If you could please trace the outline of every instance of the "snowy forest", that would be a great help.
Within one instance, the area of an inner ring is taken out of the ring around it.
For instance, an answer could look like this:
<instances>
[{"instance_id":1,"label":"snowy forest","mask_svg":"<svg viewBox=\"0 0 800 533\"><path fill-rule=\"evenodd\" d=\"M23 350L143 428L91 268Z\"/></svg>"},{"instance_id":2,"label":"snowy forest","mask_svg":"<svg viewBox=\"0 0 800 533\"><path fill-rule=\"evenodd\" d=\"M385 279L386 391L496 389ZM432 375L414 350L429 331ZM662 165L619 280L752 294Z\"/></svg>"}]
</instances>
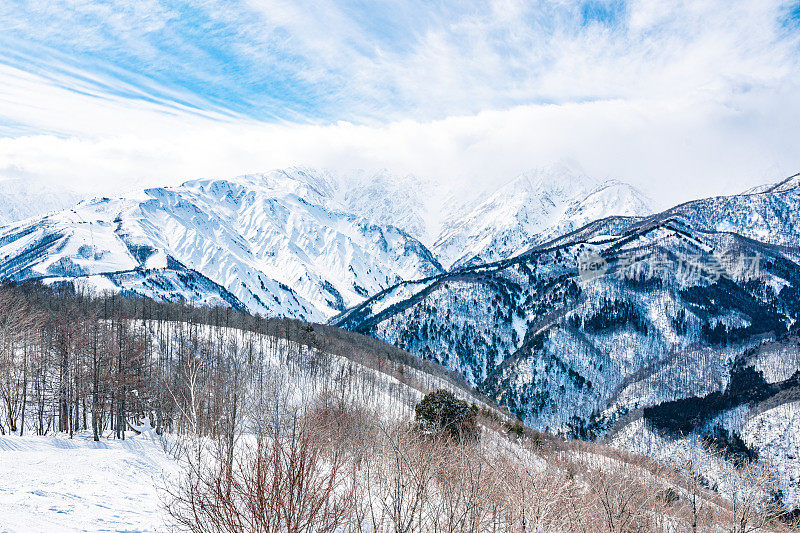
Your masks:
<instances>
[{"instance_id":1,"label":"snowy forest","mask_svg":"<svg viewBox=\"0 0 800 533\"><path fill-rule=\"evenodd\" d=\"M701 443L690 458L658 462L596 443L565 440L529 429L460 381L452 372L373 339L331 327L283 319L265 319L224 308L201 308L116 295L90 296L65 288L54 290L34 283L0 288L2 307L0 367L3 439L23 439L25 434L109 442L151 438L174 472L156 485L161 503L157 512L164 527L178 531L314 531L626 531L789 531L793 520L782 505L774 469L766 463L729 458L710 443Z\"/></svg>"}]
</instances>

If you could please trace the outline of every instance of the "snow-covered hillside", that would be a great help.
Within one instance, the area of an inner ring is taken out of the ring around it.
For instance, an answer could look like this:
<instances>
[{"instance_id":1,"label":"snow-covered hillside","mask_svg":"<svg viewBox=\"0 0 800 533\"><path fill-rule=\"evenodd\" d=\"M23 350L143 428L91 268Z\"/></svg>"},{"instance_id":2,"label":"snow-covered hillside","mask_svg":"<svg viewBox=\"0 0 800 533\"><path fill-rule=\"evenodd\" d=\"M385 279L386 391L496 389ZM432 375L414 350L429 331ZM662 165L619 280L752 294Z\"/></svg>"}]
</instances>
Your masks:
<instances>
[{"instance_id":1,"label":"snow-covered hillside","mask_svg":"<svg viewBox=\"0 0 800 533\"><path fill-rule=\"evenodd\" d=\"M777 183L763 186L739 195L716 197L685 203L664 212L664 216L680 216L690 221L693 226L719 232L731 232L766 243L796 247L800 244L800 177L794 176Z\"/></svg>"},{"instance_id":2,"label":"snow-covered hillside","mask_svg":"<svg viewBox=\"0 0 800 533\"><path fill-rule=\"evenodd\" d=\"M187 437L176 421L185 411L177 411L170 430L159 436L151 423L166 412L156 399L164 401L168 407L179 400L185 387L202 396L199 409L224 396L221 386L211 390L201 377L185 383L181 355L200 346L219 357L238 357L240 366L253 365L260 370L239 390L240 418L263 416L263 411L254 408L261 396L271 406L280 404L288 413L295 409L308 409L334 394L376 414L372 421L391 423L412 419L415 405L430 390L445 389L486 409L491 407L443 370L378 341L322 325L313 326L293 321L260 321L262 333L242 329L166 319L148 321L126 320L131 332L148 342L146 369L170 367L176 371L169 393L155 394L164 385L151 375L142 387L127 391L130 410L124 441L108 429L110 410L102 398L109 382L97 390L93 401L83 397L81 417L76 413L75 432L58 432L57 410L49 410L62 384L56 371L38 371L36 385L28 382L25 391L14 389L15 401L27 394L29 401L27 418L23 415L17 430L9 431L5 400L0 408L0 529L9 533L60 531L164 531L170 519L163 505L171 500L169 491L177 491L184 472L181 451ZM245 448L252 445L252 419L243 420L239 440ZM99 442L92 441L92 412L103 414ZM196 364L204 364L202 377L220 362L198 357ZM4 385L25 388L23 382L3 376ZM40 353L47 351L52 336L41 337ZM8 359L2 360L0 369L8 371ZM141 399L144 412L131 405ZM166 316L169 310L165 305L157 315ZM93 411L94 399L104 406ZM48 405L39 412L35 402ZM89 373L88 367L81 367L82 376ZM78 355L73 363L78 368Z\"/></svg>"},{"instance_id":3,"label":"snow-covered hillside","mask_svg":"<svg viewBox=\"0 0 800 533\"><path fill-rule=\"evenodd\" d=\"M613 215L639 216L649 212L648 201L631 186L613 181L600 183L561 164L523 174L482 202L458 203L465 200L436 182L411 175L396 175L387 171L340 174L299 167L233 178L189 181L178 187L154 188L117 198L100 198L82 202L74 208L10 224L0 230L0 278L15 281L39 279L47 283L73 282L94 290L110 290L207 305L226 305L257 313L322 321L400 282L425 278L442 273L441 263L456 266L511 257L532 245L574 230L595 219ZM43 207L64 203L28 202ZM434 241L435 255L424 245Z\"/></svg>"},{"instance_id":4,"label":"snow-covered hillside","mask_svg":"<svg viewBox=\"0 0 800 533\"><path fill-rule=\"evenodd\" d=\"M236 509L237 514L278 521L283 517L269 504L291 502L293 516L329 516L315 504L333 500L325 495L342 495L347 505L334 515L342 526L330 530L389 532L413 522L415 531L516 531L532 521L546 531L610 529L619 516L639 524L642 531L666 531L664 523L688 526L692 520L685 480L645 459L592 443L571 443L525 429L441 369L383 343L328 326L246 316L222 310L190 309L151 302L130 302L134 316L137 307L148 308L155 319L131 319L119 314L108 331L140 339L128 347L132 373L150 377L130 391L117 372L103 372L103 387L111 385L118 394L111 395L97 387L75 386L74 426L58 432L62 415L36 407L57 403L63 376L54 371L36 372L36 385L15 384L30 393L30 416L0 438L0 530L12 533L50 531L243 531L256 521L230 520L234 525L215 529L209 517L221 509ZM475 416L478 439L462 441L410 423L423 394L435 390L441 400ZM36 300L46 306L26 308L28 312L61 315L87 299L40 291ZM101 353L91 361L79 352L68 353L67 369L89 364L115 365L118 342L99 342ZM730 504L705 490L699 501L714 508L713 520L720 528L739 521ZM124 441L109 430L110 414L119 404L123 400ZM72 324L49 324L97 339L98 331L76 317ZM40 343L36 352L42 354L57 343L58 335L19 335ZM636 498L631 511L605 513L603 505ZM120 298L95 301L101 309L120 304ZM86 428L101 418L97 442ZM228 496L262 505L231 506ZM43 356L34 368L58 362ZM757 502L752 502L756 513L768 512ZM662 504L665 491L673 495L667 505Z\"/></svg>"},{"instance_id":5,"label":"snow-covered hillside","mask_svg":"<svg viewBox=\"0 0 800 533\"><path fill-rule=\"evenodd\" d=\"M421 283L401 283L335 318L334 324L370 334L457 370L479 389L535 427L589 438L616 430L637 412L666 432L717 431L704 422L750 401L765 402L794 388L800 371L797 341L781 341L800 319L800 250L796 246L797 189L784 185L757 193L694 202L648 217L602 219L497 264L471 266ZM760 443L741 427L732 434L778 458L796 453L792 450L773 453L774 443ZM761 421L757 427L779 427L776 421ZM797 485L787 486L786 494L798 494ZM597 270L585 271L585 264L594 264ZM777 412L768 404L770 416Z\"/></svg>"},{"instance_id":6,"label":"snow-covered hillside","mask_svg":"<svg viewBox=\"0 0 800 533\"><path fill-rule=\"evenodd\" d=\"M50 212L58 211L69 207L78 202L83 197L79 193L72 191L68 188L57 188L45 183L29 181L27 177L26 178L0 179L0 226L5 225L28 218L42 216Z\"/></svg>"},{"instance_id":7,"label":"snow-covered hillside","mask_svg":"<svg viewBox=\"0 0 800 533\"><path fill-rule=\"evenodd\" d=\"M652 213L648 198L631 186L617 181L600 182L562 164L558 164L524 173L466 212L460 212L446 221L432 248L442 264L449 269L490 262L511 257L535 245L574 230L592 221L610 216L643 216Z\"/></svg>"},{"instance_id":8,"label":"snow-covered hillside","mask_svg":"<svg viewBox=\"0 0 800 533\"><path fill-rule=\"evenodd\" d=\"M122 198L85 201L72 209L5 227L0 232L0 276L13 280L40 279L48 283L73 280L99 290L125 291L172 300L182 299L194 303L231 305L259 313L320 321L400 281L427 277L441 271L437 262L422 243L393 226L379 226L345 211L335 198L335 185L326 174L298 168L230 179L190 181L179 187L150 189Z\"/></svg>"}]
</instances>

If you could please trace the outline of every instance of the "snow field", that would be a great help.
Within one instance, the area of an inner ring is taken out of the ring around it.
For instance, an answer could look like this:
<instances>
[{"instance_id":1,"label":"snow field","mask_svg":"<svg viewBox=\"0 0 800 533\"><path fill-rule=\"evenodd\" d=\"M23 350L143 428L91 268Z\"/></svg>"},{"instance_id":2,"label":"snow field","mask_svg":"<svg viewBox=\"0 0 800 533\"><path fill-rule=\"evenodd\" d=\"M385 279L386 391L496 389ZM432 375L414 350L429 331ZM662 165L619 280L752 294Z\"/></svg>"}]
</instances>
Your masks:
<instances>
[{"instance_id":1,"label":"snow field","mask_svg":"<svg viewBox=\"0 0 800 533\"><path fill-rule=\"evenodd\" d=\"M22 532L40 533L51 531L70 532L74 531L99 532L105 531L145 532L158 531L164 524L158 487L178 476L177 465L164 451L158 437L151 431L143 431L141 435L128 434L125 441L103 437L98 443L93 441L90 432L81 433L70 439L65 436L0 436L0 529L3 533Z\"/></svg>"}]
</instances>

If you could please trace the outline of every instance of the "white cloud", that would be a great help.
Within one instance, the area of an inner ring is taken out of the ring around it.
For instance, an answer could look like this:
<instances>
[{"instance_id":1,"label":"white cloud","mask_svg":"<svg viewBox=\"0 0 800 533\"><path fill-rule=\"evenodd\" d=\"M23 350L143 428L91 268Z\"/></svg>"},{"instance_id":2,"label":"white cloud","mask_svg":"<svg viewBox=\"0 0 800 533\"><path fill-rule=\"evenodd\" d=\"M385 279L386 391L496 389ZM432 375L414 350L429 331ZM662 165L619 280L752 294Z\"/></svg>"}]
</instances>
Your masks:
<instances>
[{"instance_id":1,"label":"white cloud","mask_svg":"<svg viewBox=\"0 0 800 533\"><path fill-rule=\"evenodd\" d=\"M26 3L20 14L0 6L0 17L13 32L17 60L0 61L0 136L0 174L106 193L125 187L174 183L190 177L221 176L298 164L346 169L384 167L477 186L505 180L520 171L566 157L579 161L590 174L627 179L666 204L701 195L734 192L796 171L800 164L795 141L800 133L800 77L797 27L786 25L789 3L776 0L629 2L612 22L582 24L580 2L501 0L450 5L391 1L374 3L373 12L356 12L354 7L331 1L246 0L236 11L212 0L197 5L193 20L202 26L185 29L182 14L168 4L151 0L147 6L121 0L104 7L91 2ZM255 109L286 117L307 117L302 123L257 121Z\"/></svg>"},{"instance_id":2,"label":"white cloud","mask_svg":"<svg viewBox=\"0 0 800 533\"><path fill-rule=\"evenodd\" d=\"M524 106L428 122L408 120L377 126L342 123L330 125L257 124L250 122L228 123L178 116L170 121L159 115L145 133L121 126L121 133L93 137L39 135L0 139L0 174L23 173L32 178L66 184L79 189L108 193L127 187L172 184L191 177L226 176L299 164L340 169L384 167L478 187L503 181L523 170L566 157L579 161L590 174L627 179L666 204L697 196L735 192L794 171L798 127L794 118L800 110L800 101L788 87L783 94L756 92L725 105L712 101L642 100L632 101L614 100L573 104ZM782 104L769 106L777 98Z\"/></svg>"}]
</instances>

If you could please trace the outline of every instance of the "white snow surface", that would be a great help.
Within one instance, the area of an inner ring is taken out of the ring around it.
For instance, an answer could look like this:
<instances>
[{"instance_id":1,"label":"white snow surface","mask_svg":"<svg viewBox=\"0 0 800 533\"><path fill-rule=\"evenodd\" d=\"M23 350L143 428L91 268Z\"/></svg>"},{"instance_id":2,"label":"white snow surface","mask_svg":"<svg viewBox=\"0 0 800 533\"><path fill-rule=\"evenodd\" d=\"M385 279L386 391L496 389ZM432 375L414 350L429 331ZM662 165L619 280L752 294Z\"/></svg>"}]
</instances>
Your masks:
<instances>
[{"instance_id":1,"label":"white snow surface","mask_svg":"<svg viewBox=\"0 0 800 533\"><path fill-rule=\"evenodd\" d=\"M94 443L89 432L77 434L72 440L62 436L0 436L0 531L40 533L50 531L68 532L77 531L99 532L104 531L147 532L160 530L164 524L158 487L178 475L176 464L163 450L158 439L149 428L138 435L129 434L125 441L106 438Z\"/></svg>"}]
</instances>

